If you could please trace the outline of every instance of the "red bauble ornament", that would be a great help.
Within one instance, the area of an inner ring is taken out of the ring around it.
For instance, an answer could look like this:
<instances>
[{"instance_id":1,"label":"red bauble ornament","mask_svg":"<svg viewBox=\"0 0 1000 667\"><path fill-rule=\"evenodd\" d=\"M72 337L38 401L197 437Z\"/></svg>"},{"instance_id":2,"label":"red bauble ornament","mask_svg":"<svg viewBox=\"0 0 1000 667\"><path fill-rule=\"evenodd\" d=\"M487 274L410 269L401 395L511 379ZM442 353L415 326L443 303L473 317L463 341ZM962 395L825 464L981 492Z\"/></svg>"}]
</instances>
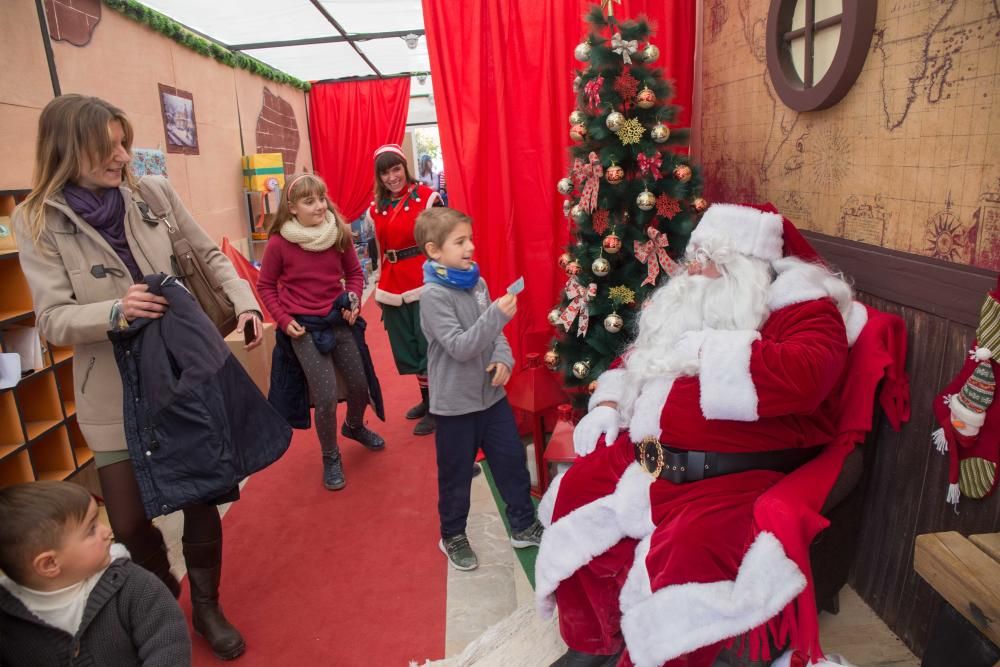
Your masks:
<instances>
[{"instance_id":1,"label":"red bauble ornament","mask_svg":"<svg viewBox=\"0 0 1000 667\"><path fill-rule=\"evenodd\" d=\"M565 268L565 272L570 276L575 276L579 275L581 271L581 267L579 263L574 259L567 264Z\"/></svg>"},{"instance_id":2,"label":"red bauble ornament","mask_svg":"<svg viewBox=\"0 0 1000 667\"><path fill-rule=\"evenodd\" d=\"M648 88L644 88L636 97L637 106L644 109L652 108L656 103L656 97L654 92Z\"/></svg>"},{"instance_id":3,"label":"red bauble ornament","mask_svg":"<svg viewBox=\"0 0 1000 667\"><path fill-rule=\"evenodd\" d=\"M701 213L705 211L709 206L709 202L705 199L701 197L698 197L693 200L692 204L696 212Z\"/></svg>"},{"instance_id":4,"label":"red bauble ornament","mask_svg":"<svg viewBox=\"0 0 1000 667\"><path fill-rule=\"evenodd\" d=\"M621 183L625 177L624 169L620 166L614 163L605 170L605 177L608 183L613 185Z\"/></svg>"},{"instance_id":5,"label":"red bauble ornament","mask_svg":"<svg viewBox=\"0 0 1000 667\"><path fill-rule=\"evenodd\" d=\"M690 167L682 164L674 168L673 173L674 178L681 182L688 182L692 176L692 171Z\"/></svg>"},{"instance_id":6,"label":"red bauble ornament","mask_svg":"<svg viewBox=\"0 0 1000 667\"><path fill-rule=\"evenodd\" d=\"M621 240L613 231L603 239L602 244L603 249L610 254L616 254L621 250L622 244Z\"/></svg>"},{"instance_id":7,"label":"red bauble ornament","mask_svg":"<svg viewBox=\"0 0 1000 667\"><path fill-rule=\"evenodd\" d=\"M579 142L585 139L587 135L587 131L585 126L581 124L571 126L570 132L570 136L571 140Z\"/></svg>"}]
</instances>

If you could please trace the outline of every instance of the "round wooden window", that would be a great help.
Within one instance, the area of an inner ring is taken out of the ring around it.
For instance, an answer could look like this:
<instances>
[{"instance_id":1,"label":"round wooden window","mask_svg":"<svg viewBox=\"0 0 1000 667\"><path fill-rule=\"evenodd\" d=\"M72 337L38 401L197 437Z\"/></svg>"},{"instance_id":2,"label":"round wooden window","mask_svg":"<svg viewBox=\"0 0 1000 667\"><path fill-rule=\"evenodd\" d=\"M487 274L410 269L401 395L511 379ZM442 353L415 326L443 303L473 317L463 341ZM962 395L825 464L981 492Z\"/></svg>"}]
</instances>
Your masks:
<instances>
[{"instance_id":1,"label":"round wooden window","mask_svg":"<svg viewBox=\"0 0 1000 667\"><path fill-rule=\"evenodd\" d=\"M817 19L817 0L772 0L767 21L766 55L769 74L777 94L785 105L796 111L824 110L840 101L855 82L864 64L873 34L877 8L877 0L841 0L840 12ZM829 58L829 67L816 78L817 52L816 46L819 37L827 37L839 27L839 38ZM801 71L796 66L796 60L800 61ZM805 23L800 27L793 27L799 23ZM831 3L825 1L823 8Z\"/></svg>"}]
</instances>

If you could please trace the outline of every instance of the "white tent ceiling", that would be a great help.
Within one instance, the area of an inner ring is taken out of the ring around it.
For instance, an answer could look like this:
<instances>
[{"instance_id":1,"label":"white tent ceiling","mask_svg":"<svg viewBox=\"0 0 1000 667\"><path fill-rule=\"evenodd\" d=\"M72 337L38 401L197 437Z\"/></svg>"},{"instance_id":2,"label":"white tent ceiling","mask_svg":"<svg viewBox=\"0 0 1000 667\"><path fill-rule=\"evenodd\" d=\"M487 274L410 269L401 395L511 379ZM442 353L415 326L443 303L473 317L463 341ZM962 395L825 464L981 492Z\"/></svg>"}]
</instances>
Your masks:
<instances>
[{"instance_id":1,"label":"white tent ceiling","mask_svg":"<svg viewBox=\"0 0 1000 667\"><path fill-rule=\"evenodd\" d=\"M141 0L149 7L231 49L240 51L297 78L310 81L362 77L395 76L428 72L430 68L420 0L264 0ZM411 32L420 36L415 49L410 49L401 35ZM280 44L302 40L328 40L317 43Z\"/></svg>"}]
</instances>

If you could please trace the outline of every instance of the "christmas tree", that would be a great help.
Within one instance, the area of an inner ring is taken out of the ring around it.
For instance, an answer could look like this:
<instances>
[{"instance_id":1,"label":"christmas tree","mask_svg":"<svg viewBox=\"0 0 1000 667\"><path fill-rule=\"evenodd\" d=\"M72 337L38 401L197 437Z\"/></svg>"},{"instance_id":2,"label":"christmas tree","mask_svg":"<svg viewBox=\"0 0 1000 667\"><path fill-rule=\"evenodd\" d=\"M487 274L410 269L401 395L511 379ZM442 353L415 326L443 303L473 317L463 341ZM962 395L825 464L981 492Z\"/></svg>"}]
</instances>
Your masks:
<instances>
[{"instance_id":1,"label":"christmas tree","mask_svg":"<svg viewBox=\"0 0 1000 667\"><path fill-rule=\"evenodd\" d=\"M593 387L593 382L626 347L633 338L642 303L654 288L663 284L678 267L676 260L682 255L697 218L709 205L700 197L701 177L685 156L669 147L686 143L689 131L670 127L679 109L669 103L673 90L656 63L660 51L650 40L650 29L644 18L620 22L596 6L589 14L590 33L573 54L584 65L574 82L578 105L569 118L572 145L570 173L556 184L560 193L568 196L563 206L571 226L570 245L558 260L568 277L559 305L548 315L559 336L544 358L549 368L563 368L566 387Z\"/></svg>"}]
</instances>

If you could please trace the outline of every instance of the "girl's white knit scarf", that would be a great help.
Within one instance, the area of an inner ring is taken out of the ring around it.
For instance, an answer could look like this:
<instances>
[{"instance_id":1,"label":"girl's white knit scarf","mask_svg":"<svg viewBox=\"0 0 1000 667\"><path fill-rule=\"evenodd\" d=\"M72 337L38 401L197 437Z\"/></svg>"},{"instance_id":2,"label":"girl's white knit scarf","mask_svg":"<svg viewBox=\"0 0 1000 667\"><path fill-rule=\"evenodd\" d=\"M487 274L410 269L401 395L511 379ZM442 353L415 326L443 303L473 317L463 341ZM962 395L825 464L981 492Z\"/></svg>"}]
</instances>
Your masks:
<instances>
[{"instance_id":1,"label":"girl's white knit scarf","mask_svg":"<svg viewBox=\"0 0 1000 667\"><path fill-rule=\"evenodd\" d=\"M280 227L280 235L287 240L298 245L307 251L320 252L327 250L338 241L340 233L339 226L332 212L328 210L324 222L319 225L312 227L303 226L294 216Z\"/></svg>"}]
</instances>

